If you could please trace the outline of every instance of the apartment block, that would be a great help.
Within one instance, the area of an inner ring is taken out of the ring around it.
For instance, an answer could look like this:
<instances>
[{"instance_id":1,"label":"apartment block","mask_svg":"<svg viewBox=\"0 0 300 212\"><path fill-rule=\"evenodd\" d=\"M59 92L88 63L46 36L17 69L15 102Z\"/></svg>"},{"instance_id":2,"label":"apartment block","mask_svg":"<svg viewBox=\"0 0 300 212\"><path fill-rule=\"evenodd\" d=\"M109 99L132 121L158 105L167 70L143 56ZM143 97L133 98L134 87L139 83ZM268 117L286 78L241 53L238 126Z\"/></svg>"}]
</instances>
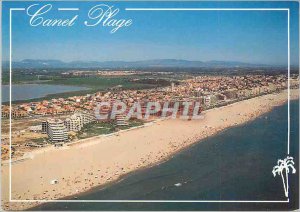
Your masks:
<instances>
[{"instance_id":1,"label":"apartment block","mask_svg":"<svg viewBox=\"0 0 300 212\"><path fill-rule=\"evenodd\" d=\"M53 142L64 142L68 140L67 128L65 126L63 121L59 119L48 119L47 122L47 133L49 137L49 140Z\"/></svg>"}]
</instances>

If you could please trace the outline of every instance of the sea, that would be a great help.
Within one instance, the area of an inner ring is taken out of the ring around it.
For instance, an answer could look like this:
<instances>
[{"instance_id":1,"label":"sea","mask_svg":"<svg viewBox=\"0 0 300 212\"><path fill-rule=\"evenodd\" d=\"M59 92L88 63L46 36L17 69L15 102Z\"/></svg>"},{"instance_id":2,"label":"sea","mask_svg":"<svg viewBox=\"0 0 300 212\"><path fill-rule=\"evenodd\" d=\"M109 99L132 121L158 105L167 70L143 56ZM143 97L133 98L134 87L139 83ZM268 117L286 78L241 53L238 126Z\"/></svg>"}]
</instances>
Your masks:
<instances>
[{"instance_id":1,"label":"sea","mask_svg":"<svg viewBox=\"0 0 300 212\"><path fill-rule=\"evenodd\" d=\"M130 173L119 181L106 186L96 188L86 193L69 198L73 200L170 200L174 202L155 202L89 203L84 201L76 203L47 203L29 210L79 210L84 211L107 210L233 210L289 210L299 208L299 101L291 101L290 156L294 157L297 174L289 174L289 202L280 203L275 201L288 200L284 194L283 185L280 176L273 177L272 170L278 159L283 159L287 156L288 108L287 104L276 107L271 111L246 124L231 128L197 143L178 153L168 160L158 165ZM237 201L273 201L275 202L235 202ZM232 202L204 202L213 200L220 201L234 201ZM189 200L201 202L178 202L182 200Z\"/></svg>"},{"instance_id":2,"label":"sea","mask_svg":"<svg viewBox=\"0 0 300 212\"><path fill-rule=\"evenodd\" d=\"M12 101L34 99L44 97L50 94L62 93L67 92L84 90L88 88L77 86L53 85L43 84L14 84L16 85L12 85ZM1 86L2 94L2 102L8 102L9 100L9 85L3 85Z\"/></svg>"}]
</instances>

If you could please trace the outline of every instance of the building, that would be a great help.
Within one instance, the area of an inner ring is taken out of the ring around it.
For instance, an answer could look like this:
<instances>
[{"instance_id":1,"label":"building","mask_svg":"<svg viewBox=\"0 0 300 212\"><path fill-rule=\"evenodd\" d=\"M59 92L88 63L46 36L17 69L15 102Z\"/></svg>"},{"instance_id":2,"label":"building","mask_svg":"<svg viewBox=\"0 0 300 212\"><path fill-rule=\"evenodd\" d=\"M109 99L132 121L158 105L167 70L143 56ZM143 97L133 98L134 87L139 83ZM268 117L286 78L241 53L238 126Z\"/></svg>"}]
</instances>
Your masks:
<instances>
[{"instance_id":1,"label":"building","mask_svg":"<svg viewBox=\"0 0 300 212\"><path fill-rule=\"evenodd\" d=\"M84 111L78 111L64 121L64 125L66 126L67 130L67 131L71 131L76 132L81 130L83 126L90 123L95 121L96 119L94 114Z\"/></svg>"},{"instance_id":2,"label":"building","mask_svg":"<svg viewBox=\"0 0 300 212\"><path fill-rule=\"evenodd\" d=\"M65 128L66 126L67 131L72 131L77 132L75 131L80 131L83 125L82 123L83 123L82 119L83 119L82 117L74 114L75 115L73 115L69 118L67 118L64 122Z\"/></svg>"},{"instance_id":3,"label":"building","mask_svg":"<svg viewBox=\"0 0 300 212\"><path fill-rule=\"evenodd\" d=\"M211 104L211 96L204 96L204 104L208 106Z\"/></svg>"},{"instance_id":4,"label":"building","mask_svg":"<svg viewBox=\"0 0 300 212\"><path fill-rule=\"evenodd\" d=\"M119 126L127 126L128 125L128 121L127 123L126 118L124 114L117 114L116 117L116 125Z\"/></svg>"},{"instance_id":5,"label":"building","mask_svg":"<svg viewBox=\"0 0 300 212\"><path fill-rule=\"evenodd\" d=\"M42 132L43 134L47 134L48 130L48 125L47 121L43 121L41 125L42 125Z\"/></svg>"},{"instance_id":6,"label":"building","mask_svg":"<svg viewBox=\"0 0 300 212\"><path fill-rule=\"evenodd\" d=\"M112 107L108 106L105 105L101 107L98 112L100 113L98 114L95 114L95 118L97 119L97 121L107 122L109 121L109 117L111 112L111 108ZM97 118L96 116L97 115Z\"/></svg>"},{"instance_id":7,"label":"building","mask_svg":"<svg viewBox=\"0 0 300 212\"><path fill-rule=\"evenodd\" d=\"M48 119L47 122L47 133L49 137L49 140L55 143L56 142L64 142L68 140L67 128L65 126L63 121L59 119Z\"/></svg>"},{"instance_id":8,"label":"building","mask_svg":"<svg viewBox=\"0 0 300 212\"><path fill-rule=\"evenodd\" d=\"M28 116L28 113L26 111L20 110L12 110L12 118L22 118Z\"/></svg>"},{"instance_id":9,"label":"building","mask_svg":"<svg viewBox=\"0 0 300 212\"><path fill-rule=\"evenodd\" d=\"M173 81L171 84L171 91L174 92L175 90L175 83Z\"/></svg>"},{"instance_id":10,"label":"building","mask_svg":"<svg viewBox=\"0 0 300 212\"><path fill-rule=\"evenodd\" d=\"M96 121L96 118L94 113L91 113L87 111L83 111L79 113L83 116L83 125L91 123Z\"/></svg>"}]
</instances>

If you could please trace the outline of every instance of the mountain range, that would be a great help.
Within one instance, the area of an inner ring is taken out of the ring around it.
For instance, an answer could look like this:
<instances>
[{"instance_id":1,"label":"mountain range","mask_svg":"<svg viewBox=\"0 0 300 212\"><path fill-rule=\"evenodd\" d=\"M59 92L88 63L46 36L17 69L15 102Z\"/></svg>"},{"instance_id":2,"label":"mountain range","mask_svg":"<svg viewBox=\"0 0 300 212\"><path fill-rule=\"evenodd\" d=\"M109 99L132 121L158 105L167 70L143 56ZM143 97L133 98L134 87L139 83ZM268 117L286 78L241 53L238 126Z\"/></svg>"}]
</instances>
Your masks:
<instances>
[{"instance_id":1,"label":"mountain range","mask_svg":"<svg viewBox=\"0 0 300 212\"><path fill-rule=\"evenodd\" d=\"M156 68L162 68L166 67L171 68L171 67L182 68L189 68L214 67L218 68L238 67L268 67L267 65L246 63L242 62L230 61L219 61L215 60L209 61L196 61L173 59L158 59L154 60L128 61L101 61L103 62L95 61L80 61L64 62L60 60L41 60L29 59L25 59L21 61L13 61L12 64L13 68L66 68ZM3 64L3 68L9 68L9 62L4 60Z\"/></svg>"}]
</instances>

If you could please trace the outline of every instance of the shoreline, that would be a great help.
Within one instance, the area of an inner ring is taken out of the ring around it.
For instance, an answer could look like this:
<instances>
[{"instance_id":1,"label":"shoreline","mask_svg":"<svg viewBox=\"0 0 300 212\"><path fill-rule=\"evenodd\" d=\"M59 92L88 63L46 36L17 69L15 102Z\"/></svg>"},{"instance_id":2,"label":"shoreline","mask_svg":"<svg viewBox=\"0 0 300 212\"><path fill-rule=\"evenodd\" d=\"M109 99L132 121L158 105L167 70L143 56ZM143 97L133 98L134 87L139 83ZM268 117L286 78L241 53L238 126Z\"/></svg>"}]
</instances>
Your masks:
<instances>
[{"instance_id":1,"label":"shoreline","mask_svg":"<svg viewBox=\"0 0 300 212\"><path fill-rule=\"evenodd\" d=\"M12 165L13 174L12 179L12 199L55 199L68 198L90 192L94 189L99 189L117 181L138 170L147 168L158 165L166 161L175 154L199 142L206 138L236 126L244 124L270 111L276 106L283 105L286 101L286 91L276 94L269 94L235 103L218 108L211 109L203 112L205 116L204 120L194 120L190 121L178 120L165 120L162 122L157 122L150 126L124 132L105 138L96 138L92 141L85 143L76 144L66 149L61 149L57 151L51 151L40 154L30 160L23 161ZM68 165L73 164L73 168L69 166L68 177L73 183L68 186L65 182L64 178L59 178L59 183L56 185L49 185L49 176L52 177L54 173L48 173L52 170L58 175L65 176L59 169L64 166L53 167L53 163L60 161L53 158L59 156L71 159L71 163L64 160L64 165ZM108 150L112 150L112 154L100 155L85 155L86 163L81 163L74 165L77 160L72 161L72 156L78 156L81 152L103 154ZM23 204L11 204L11 208L16 209L22 209L35 207L39 203ZM47 164L36 162L41 158L46 163L50 160L50 171L44 170ZM291 91L291 100L298 98L298 89ZM37 170L41 177L32 176L38 166L43 170ZM32 182L26 180L33 179L40 181L42 186L39 186ZM74 166L84 172L78 174L74 173ZM181 127L181 131L173 132L172 127ZM153 136L146 137L148 132L155 133ZM48 179L46 181L41 173L48 175ZM2 184L3 190L7 190L7 184ZM26 188L31 190L32 186L35 191L26 192ZM26 179L19 179L23 173ZM132 141L136 136L140 141ZM88 164L93 166L87 171ZM101 160L105 160L105 165L102 165ZM31 185L24 186L24 181ZM100 153L92 151L97 148ZM55 192L58 187L60 195ZM244 109L248 104L248 107L246 113ZM114 154L117 158L109 158ZM8 178L6 171L5 174L4 178ZM19 194L25 191L24 195ZM55 156L50 156L50 152ZM206 124L204 127L200 124ZM99 166L94 168L95 164ZM104 180L98 180L99 177Z\"/></svg>"},{"instance_id":2,"label":"shoreline","mask_svg":"<svg viewBox=\"0 0 300 212\"><path fill-rule=\"evenodd\" d=\"M152 121L139 126L137 126L111 133L98 135L96 136L86 138L69 142L64 146L62 147L55 147L52 145L47 146L32 150L32 151L25 152L23 156L20 157L12 158L12 164L20 162L31 159L33 159L35 155L41 154L46 152L53 151L62 150L70 148L73 146L77 146L82 144L87 145L92 145L97 143L97 141L90 141L92 140L99 139L112 136L119 136L119 134L125 132L149 126L157 122L158 121ZM10 160L9 159L1 162L1 164L5 166L9 164Z\"/></svg>"},{"instance_id":3,"label":"shoreline","mask_svg":"<svg viewBox=\"0 0 300 212\"><path fill-rule=\"evenodd\" d=\"M45 100L49 100L53 98L59 98L64 96L68 96L78 94L89 92L94 92L92 91L96 90L91 87L84 86L80 85L62 85L58 84L58 86L73 87L77 87L79 88L75 90L65 91L57 93L49 93L39 97L36 97L18 100L12 100L11 103L14 104L22 104L32 102L40 101ZM51 85L55 86L55 84L48 84L43 82L37 83L18 83L13 85ZM9 101L4 101L3 100L2 105L9 105L10 101L8 100ZM9 84L2 84L2 86L9 86Z\"/></svg>"}]
</instances>

